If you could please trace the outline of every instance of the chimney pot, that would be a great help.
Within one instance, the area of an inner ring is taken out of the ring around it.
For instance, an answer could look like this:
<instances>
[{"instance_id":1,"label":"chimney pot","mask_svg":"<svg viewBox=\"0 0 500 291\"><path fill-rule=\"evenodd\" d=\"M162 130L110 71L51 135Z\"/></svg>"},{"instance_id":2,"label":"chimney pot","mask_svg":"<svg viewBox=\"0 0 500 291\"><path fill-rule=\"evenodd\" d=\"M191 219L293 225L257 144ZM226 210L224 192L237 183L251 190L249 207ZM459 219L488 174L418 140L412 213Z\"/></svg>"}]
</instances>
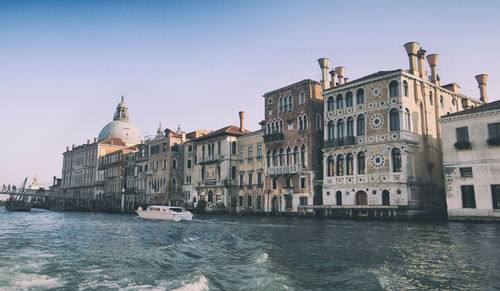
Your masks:
<instances>
[{"instance_id":1,"label":"chimney pot","mask_svg":"<svg viewBox=\"0 0 500 291\"><path fill-rule=\"evenodd\" d=\"M336 67L335 70L339 81L339 85L342 85L344 82L343 78L345 71L345 67L343 66L338 66L340 67Z\"/></svg>"},{"instance_id":2,"label":"chimney pot","mask_svg":"<svg viewBox=\"0 0 500 291\"><path fill-rule=\"evenodd\" d=\"M91 144L90 143L90 140L87 140L87 145Z\"/></svg>"},{"instance_id":3,"label":"chimney pot","mask_svg":"<svg viewBox=\"0 0 500 291\"><path fill-rule=\"evenodd\" d=\"M322 58L318 59L318 61L319 64L322 72L322 80L324 90L329 89L330 85L328 78L328 71L330 63L330 59L326 58Z\"/></svg>"},{"instance_id":4,"label":"chimney pot","mask_svg":"<svg viewBox=\"0 0 500 291\"><path fill-rule=\"evenodd\" d=\"M93 139L94 143L97 143L97 138L95 138Z\"/></svg>"},{"instance_id":5,"label":"chimney pot","mask_svg":"<svg viewBox=\"0 0 500 291\"><path fill-rule=\"evenodd\" d=\"M335 87L336 86L335 75L335 71L333 68L329 73L331 77L331 87Z\"/></svg>"},{"instance_id":6,"label":"chimney pot","mask_svg":"<svg viewBox=\"0 0 500 291\"><path fill-rule=\"evenodd\" d=\"M420 49L417 53L418 63L419 77L423 79L427 79L426 69L425 62L425 55L426 51L422 48L420 48Z\"/></svg>"},{"instance_id":7,"label":"chimney pot","mask_svg":"<svg viewBox=\"0 0 500 291\"><path fill-rule=\"evenodd\" d=\"M243 111L239 111L240 127L240 131L243 132L244 130L244 116L245 112Z\"/></svg>"},{"instance_id":8,"label":"chimney pot","mask_svg":"<svg viewBox=\"0 0 500 291\"><path fill-rule=\"evenodd\" d=\"M436 71L437 66L438 54L429 54L431 55L427 55L427 60L431 68L431 80L432 82L437 84L438 79L437 74L437 69Z\"/></svg>"},{"instance_id":9,"label":"chimney pot","mask_svg":"<svg viewBox=\"0 0 500 291\"><path fill-rule=\"evenodd\" d=\"M417 42L409 42L404 44L404 47L409 57L410 70L409 70L411 74L418 75L417 64L416 55L418 50L420 46Z\"/></svg>"},{"instance_id":10,"label":"chimney pot","mask_svg":"<svg viewBox=\"0 0 500 291\"><path fill-rule=\"evenodd\" d=\"M476 75L475 77L477 81L479 86L478 87L480 90L480 100L484 102L484 103L488 103L488 101L486 91L486 86L488 75L486 74L478 74L480 75Z\"/></svg>"}]
</instances>

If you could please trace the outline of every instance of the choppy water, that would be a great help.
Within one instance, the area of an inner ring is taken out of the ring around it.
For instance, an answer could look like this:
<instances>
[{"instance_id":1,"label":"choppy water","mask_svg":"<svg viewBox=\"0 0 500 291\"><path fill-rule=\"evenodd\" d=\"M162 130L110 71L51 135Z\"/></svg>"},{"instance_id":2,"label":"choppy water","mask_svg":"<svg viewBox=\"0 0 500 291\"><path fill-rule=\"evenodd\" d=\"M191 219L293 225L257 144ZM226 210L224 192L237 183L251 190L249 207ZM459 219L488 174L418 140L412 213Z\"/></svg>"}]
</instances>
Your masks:
<instances>
[{"instance_id":1,"label":"choppy water","mask_svg":"<svg viewBox=\"0 0 500 291\"><path fill-rule=\"evenodd\" d=\"M30 213L9 213L0 207L0 289L39 289L84 290L88 289L169 290L375 290L431 289L500 290L500 224L386 222L259 217L209 216L197 216L190 222L165 222L142 220L132 215L121 215L82 213L67 213L36 210Z\"/></svg>"}]
</instances>

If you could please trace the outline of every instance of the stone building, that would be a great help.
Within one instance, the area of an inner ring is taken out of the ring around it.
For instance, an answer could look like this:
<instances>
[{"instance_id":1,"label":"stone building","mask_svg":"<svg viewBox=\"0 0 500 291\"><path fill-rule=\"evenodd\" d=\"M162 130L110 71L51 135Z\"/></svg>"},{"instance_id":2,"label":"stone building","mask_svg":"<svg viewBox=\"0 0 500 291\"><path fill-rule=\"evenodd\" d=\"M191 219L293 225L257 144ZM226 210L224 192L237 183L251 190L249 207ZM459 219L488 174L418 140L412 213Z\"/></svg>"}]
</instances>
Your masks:
<instances>
[{"instance_id":1,"label":"stone building","mask_svg":"<svg viewBox=\"0 0 500 291\"><path fill-rule=\"evenodd\" d=\"M265 152L263 136L264 136L264 130L259 130L249 134L240 136L237 141L239 150L238 153L239 157L238 172L238 188L239 186L238 200L236 210L239 213L256 213L265 211L265 199L264 191L265 173L265 162L263 153Z\"/></svg>"},{"instance_id":2,"label":"stone building","mask_svg":"<svg viewBox=\"0 0 500 291\"><path fill-rule=\"evenodd\" d=\"M147 144L143 143L136 145L137 151L131 152L126 155L127 165L125 172L125 191L126 195L132 195L136 205L146 206L151 202L147 193L147 176L149 152L149 148Z\"/></svg>"},{"instance_id":3,"label":"stone building","mask_svg":"<svg viewBox=\"0 0 500 291\"><path fill-rule=\"evenodd\" d=\"M205 130L200 130L198 131L191 132L186 135L187 141L183 144L184 152L183 174L184 176L182 186L182 191L184 194L184 200L188 207L196 207L197 200L196 188L193 182L193 178L195 166L197 163L197 158L196 154L197 150L197 144L193 140L198 138L206 134L211 133Z\"/></svg>"},{"instance_id":4,"label":"stone building","mask_svg":"<svg viewBox=\"0 0 500 291\"><path fill-rule=\"evenodd\" d=\"M192 182L196 189L196 193L191 198L196 199L198 206L206 206L208 210L219 209L228 209L232 212L236 211L237 200L238 196L237 182L238 152L237 137L251 133L243 128L243 112L240 112L240 127L230 125L195 139L197 163L193 172ZM201 204L200 205L200 201L205 201Z\"/></svg>"},{"instance_id":5,"label":"stone building","mask_svg":"<svg viewBox=\"0 0 500 291\"><path fill-rule=\"evenodd\" d=\"M266 175L264 193L268 196L266 210L273 212L282 212L297 213L299 204L305 206L316 204L322 204L322 149L323 111L322 88L319 82L311 80L305 80L264 94L265 102L265 118L264 122L265 128L264 140L266 151Z\"/></svg>"},{"instance_id":6,"label":"stone building","mask_svg":"<svg viewBox=\"0 0 500 291\"><path fill-rule=\"evenodd\" d=\"M442 115L459 111L466 107L483 103L459 93L459 86L454 83L442 86L436 73L437 55L433 54L426 56L432 72L429 78L426 72L425 52L418 43L411 42L404 45L409 57L410 67L408 71L402 70L380 71L346 83L344 76L345 67L337 67L331 73L330 81L327 72L329 64L327 59L319 59L322 71L324 107L324 177L323 202L327 207L327 214L384 216L391 215L443 215L445 207L442 168L441 130L438 119Z\"/></svg>"},{"instance_id":7,"label":"stone building","mask_svg":"<svg viewBox=\"0 0 500 291\"><path fill-rule=\"evenodd\" d=\"M440 119L443 136L443 149L444 169L448 218L452 220L493 220L500 221L500 100L484 105L444 116ZM485 87L486 75L480 75L476 77ZM485 94L482 89L482 99L486 101Z\"/></svg>"}]
</instances>

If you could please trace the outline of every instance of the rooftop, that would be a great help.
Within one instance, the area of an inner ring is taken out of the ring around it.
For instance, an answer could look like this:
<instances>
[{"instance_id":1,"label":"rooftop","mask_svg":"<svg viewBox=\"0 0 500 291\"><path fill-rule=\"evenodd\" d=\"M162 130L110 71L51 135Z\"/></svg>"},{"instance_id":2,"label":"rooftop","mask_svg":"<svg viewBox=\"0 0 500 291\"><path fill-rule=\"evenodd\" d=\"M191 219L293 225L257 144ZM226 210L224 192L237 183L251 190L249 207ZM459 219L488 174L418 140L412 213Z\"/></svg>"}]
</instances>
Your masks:
<instances>
[{"instance_id":1,"label":"rooftop","mask_svg":"<svg viewBox=\"0 0 500 291\"><path fill-rule=\"evenodd\" d=\"M225 127L205 135L199 137L194 141L200 141L224 135L231 135L236 136L245 135L250 133L252 132L244 129L243 130L242 132L239 127L232 125Z\"/></svg>"},{"instance_id":2,"label":"rooftop","mask_svg":"<svg viewBox=\"0 0 500 291\"><path fill-rule=\"evenodd\" d=\"M494 110L500 110L500 100L499 100L479 106L468 109L454 113L442 116L442 118L457 116L482 112Z\"/></svg>"}]
</instances>

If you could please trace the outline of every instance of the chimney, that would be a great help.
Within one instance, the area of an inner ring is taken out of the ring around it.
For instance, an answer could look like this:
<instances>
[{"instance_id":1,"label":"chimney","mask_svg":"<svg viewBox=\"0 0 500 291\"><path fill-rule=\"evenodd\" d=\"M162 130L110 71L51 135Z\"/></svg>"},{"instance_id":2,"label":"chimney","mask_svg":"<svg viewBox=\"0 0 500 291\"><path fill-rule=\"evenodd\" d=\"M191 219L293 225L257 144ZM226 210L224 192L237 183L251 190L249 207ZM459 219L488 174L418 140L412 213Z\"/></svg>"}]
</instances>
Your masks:
<instances>
[{"instance_id":1,"label":"chimney","mask_svg":"<svg viewBox=\"0 0 500 291\"><path fill-rule=\"evenodd\" d=\"M462 106L464 110L469 109L470 107L468 104L468 100L466 99L462 99Z\"/></svg>"},{"instance_id":2,"label":"chimney","mask_svg":"<svg viewBox=\"0 0 500 291\"><path fill-rule=\"evenodd\" d=\"M422 48L420 48L420 49L417 53L418 63L419 77L423 79L427 79L425 61L425 55L426 51Z\"/></svg>"},{"instance_id":3,"label":"chimney","mask_svg":"<svg viewBox=\"0 0 500 291\"><path fill-rule=\"evenodd\" d=\"M90 143L90 140L87 140L87 145L91 144Z\"/></svg>"},{"instance_id":4,"label":"chimney","mask_svg":"<svg viewBox=\"0 0 500 291\"><path fill-rule=\"evenodd\" d=\"M409 61L410 67L409 71L410 73L418 76L417 64L416 55L420 45L416 42L409 42L404 44L404 47L409 57Z\"/></svg>"},{"instance_id":5,"label":"chimney","mask_svg":"<svg viewBox=\"0 0 500 291\"><path fill-rule=\"evenodd\" d=\"M329 73L331 77L331 87L335 87L336 86L335 75L335 71L333 68Z\"/></svg>"},{"instance_id":6,"label":"chimney","mask_svg":"<svg viewBox=\"0 0 500 291\"><path fill-rule=\"evenodd\" d=\"M73 144L72 147L72 149L75 149L75 144Z\"/></svg>"},{"instance_id":7,"label":"chimney","mask_svg":"<svg viewBox=\"0 0 500 291\"><path fill-rule=\"evenodd\" d=\"M344 82L343 78L345 71L345 67L343 66L338 66L340 67L336 67L335 70L339 81L339 85L342 85Z\"/></svg>"},{"instance_id":8,"label":"chimney","mask_svg":"<svg viewBox=\"0 0 500 291\"><path fill-rule=\"evenodd\" d=\"M93 139L94 143L97 143L97 138L95 138Z\"/></svg>"},{"instance_id":9,"label":"chimney","mask_svg":"<svg viewBox=\"0 0 500 291\"><path fill-rule=\"evenodd\" d=\"M480 101L483 101L484 103L488 103L488 101L486 91L486 86L488 75L486 74L479 74L481 75L476 75L475 77L479 85L478 87L480 90Z\"/></svg>"},{"instance_id":10,"label":"chimney","mask_svg":"<svg viewBox=\"0 0 500 291\"><path fill-rule=\"evenodd\" d=\"M53 176L53 186L57 185L56 184L56 178L57 180L56 176Z\"/></svg>"},{"instance_id":11,"label":"chimney","mask_svg":"<svg viewBox=\"0 0 500 291\"><path fill-rule=\"evenodd\" d=\"M437 66L438 54L431 54L427 56L427 60L431 68L431 81L436 84L437 84L437 80L438 81L436 68Z\"/></svg>"},{"instance_id":12,"label":"chimney","mask_svg":"<svg viewBox=\"0 0 500 291\"><path fill-rule=\"evenodd\" d=\"M244 111L239 111L240 127L240 131L243 132L244 130Z\"/></svg>"},{"instance_id":13,"label":"chimney","mask_svg":"<svg viewBox=\"0 0 500 291\"><path fill-rule=\"evenodd\" d=\"M69 146L68 147L67 145L66 150L69 151Z\"/></svg>"},{"instance_id":14,"label":"chimney","mask_svg":"<svg viewBox=\"0 0 500 291\"><path fill-rule=\"evenodd\" d=\"M330 88L330 83L328 79L328 70L330 63L330 59L326 58L321 58L317 60L319 64L322 72L322 79L323 89L325 90Z\"/></svg>"},{"instance_id":15,"label":"chimney","mask_svg":"<svg viewBox=\"0 0 500 291\"><path fill-rule=\"evenodd\" d=\"M345 77L344 79L344 83L347 83L349 79L350 78Z\"/></svg>"}]
</instances>

